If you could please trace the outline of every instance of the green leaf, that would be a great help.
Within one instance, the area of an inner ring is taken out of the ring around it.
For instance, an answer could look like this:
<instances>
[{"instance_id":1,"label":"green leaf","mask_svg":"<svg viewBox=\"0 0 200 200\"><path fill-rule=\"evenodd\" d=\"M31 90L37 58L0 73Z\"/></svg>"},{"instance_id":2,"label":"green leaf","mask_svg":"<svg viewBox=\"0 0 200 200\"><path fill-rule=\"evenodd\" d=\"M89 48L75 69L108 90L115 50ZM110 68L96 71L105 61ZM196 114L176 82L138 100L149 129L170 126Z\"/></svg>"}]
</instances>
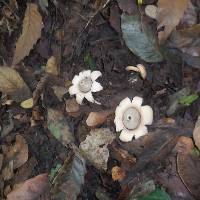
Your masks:
<instances>
[{"instance_id":1,"label":"green leaf","mask_svg":"<svg viewBox=\"0 0 200 200\"><path fill-rule=\"evenodd\" d=\"M90 53L86 53L84 57L84 63L88 66L90 66L88 67L92 70L95 70L96 69L95 62L93 58Z\"/></svg>"},{"instance_id":2,"label":"green leaf","mask_svg":"<svg viewBox=\"0 0 200 200\"><path fill-rule=\"evenodd\" d=\"M122 14L121 19L121 26L123 37L128 48L136 55L147 62L159 62L163 60L163 57L159 49L158 42L157 44L156 34L155 34L150 26L141 20L140 16L136 13L132 15Z\"/></svg>"},{"instance_id":3,"label":"green leaf","mask_svg":"<svg viewBox=\"0 0 200 200\"><path fill-rule=\"evenodd\" d=\"M52 181L60 168L61 168L62 165L59 163L58 163L55 168L52 168L50 174L50 180Z\"/></svg>"},{"instance_id":4,"label":"green leaf","mask_svg":"<svg viewBox=\"0 0 200 200\"><path fill-rule=\"evenodd\" d=\"M191 154L192 152L192 155L199 157L200 157L200 150L199 149L195 147L194 149L193 147Z\"/></svg>"},{"instance_id":5,"label":"green leaf","mask_svg":"<svg viewBox=\"0 0 200 200\"><path fill-rule=\"evenodd\" d=\"M158 188L156 190L152 192L148 195L144 197L137 199L140 200L171 200L170 196L164 191Z\"/></svg>"},{"instance_id":6,"label":"green leaf","mask_svg":"<svg viewBox=\"0 0 200 200\"><path fill-rule=\"evenodd\" d=\"M189 96L184 96L184 97L180 99L179 103L182 105L189 106L190 105L199 98L199 95L194 93L195 94L187 95Z\"/></svg>"}]
</instances>

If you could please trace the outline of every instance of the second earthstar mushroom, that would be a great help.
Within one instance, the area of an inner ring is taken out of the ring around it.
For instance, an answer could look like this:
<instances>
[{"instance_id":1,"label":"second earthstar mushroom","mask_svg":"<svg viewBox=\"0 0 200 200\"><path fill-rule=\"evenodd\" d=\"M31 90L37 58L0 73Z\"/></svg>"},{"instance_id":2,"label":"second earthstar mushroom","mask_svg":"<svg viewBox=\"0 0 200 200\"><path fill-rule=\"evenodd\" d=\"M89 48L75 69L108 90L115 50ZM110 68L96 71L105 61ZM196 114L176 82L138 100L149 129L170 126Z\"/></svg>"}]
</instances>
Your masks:
<instances>
[{"instance_id":1,"label":"second earthstar mushroom","mask_svg":"<svg viewBox=\"0 0 200 200\"><path fill-rule=\"evenodd\" d=\"M148 131L146 125L151 125L153 121L153 111L151 107L147 105L143 106L142 105L143 99L140 97L135 96L132 101L128 98L128 97L121 101L119 105L117 107L115 113L115 117L114 122L116 127L116 131L121 131L119 138L121 141L126 142L130 142L134 136L136 140L137 139L142 136L148 133Z\"/></svg>"}]
</instances>

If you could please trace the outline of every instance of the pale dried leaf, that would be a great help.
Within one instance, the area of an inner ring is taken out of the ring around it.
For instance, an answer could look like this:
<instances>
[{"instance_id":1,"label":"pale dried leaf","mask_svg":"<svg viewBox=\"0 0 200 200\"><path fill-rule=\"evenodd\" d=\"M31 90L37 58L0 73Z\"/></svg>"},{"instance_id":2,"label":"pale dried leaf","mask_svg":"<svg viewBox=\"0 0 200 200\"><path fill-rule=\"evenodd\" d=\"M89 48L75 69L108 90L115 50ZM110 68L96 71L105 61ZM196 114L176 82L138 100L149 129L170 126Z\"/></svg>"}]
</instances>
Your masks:
<instances>
[{"instance_id":1,"label":"pale dried leaf","mask_svg":"<svg viewBox=\"0 0 200 200\"><path fill-rule=\"evenodd\" d=\"M114 112L110 110L106 110L106 111L95 112L91 112L88 117L86 121L86 124L91 127L103 124L106 120L109 115L113 113Z\"/></svg>"},{"instance_id":2,"label":"pale dried leaf","mask_svg":"<svg viewBox=\"0 0 200 200\"><path fill-rule=\"evenodd\" d=\"M7 196L7 200L34 200L39 199L39 196L45 191L48 186L48 175L46 174L42 174L30 179L29 179L22 184L21 185L21 186L17 188L10 192Z\"/></svg>"},{"instance_id":3,"label":"pale dried leaf","mask_svg":"<svg viewBox=\"0 0 200 200\"><path fill-rule=\"evenodd\" d=\"M30 90L26 84L17 71L9 67L0 66L0 91L7 94L11 95L14 101L20 102L31 97L31 93Z\"/></svg>"},{"instance_id":4,"label":"pale dried leaf","mask_svg":"<svg viewBox=\"0 0 200 200\"><path fill-rule=\"evenodd\" d=\"M14 65L20 62L25 56L29 55L30 51L36 43L37 41L41 36L41 31L43 27L42 17L38 11L38 7L36 4L32 3L27 3L27 8L25 14L25 16L23 22L23 28L22 33L18 40L16 44L16 48L14 54L14 56L12 64Z\"/></svg>"},{"instance_id":5,"label":"pale dried leaf","mask_svg":"<svg viewBox=\"0 0 200 200\"><path fill-rule=\"evenodd\" d=\"M109 151L107 147L109 143L110 145L116 136L107 128L102 128L100 129L91 130L90 135L89 134L83 142L82 141L79 147L87 158L97 169L106 170L107 170L107 163L109 156Z\"/></svg>"},{"instance_id":6,"label":"pale dried leaf","mask_svg":"<svg viewBox=\"0 0 200 200\"><path fill-rule=\"evenodd\" d=\"M26 100L22 102L21 102L20 106L23 108L28 109L33 107L33 98L30 98Z\"/></svg>"},{"instance_id":7,"label":"pale dried leaf","mask_svg":"<svg viewBox=\"0 0 200 200\"><path fill-rule=\"evenodd\" d=\"M164 31L159 31L158 36L160 44L161 43L163 43L169 36L173 30L179 23L188 5L189 0L175 0L177 1L171 0L159 0L158 3L158 11L157 18L158 24L157 29L164 27Z\"/></svg>"}]
</instances>

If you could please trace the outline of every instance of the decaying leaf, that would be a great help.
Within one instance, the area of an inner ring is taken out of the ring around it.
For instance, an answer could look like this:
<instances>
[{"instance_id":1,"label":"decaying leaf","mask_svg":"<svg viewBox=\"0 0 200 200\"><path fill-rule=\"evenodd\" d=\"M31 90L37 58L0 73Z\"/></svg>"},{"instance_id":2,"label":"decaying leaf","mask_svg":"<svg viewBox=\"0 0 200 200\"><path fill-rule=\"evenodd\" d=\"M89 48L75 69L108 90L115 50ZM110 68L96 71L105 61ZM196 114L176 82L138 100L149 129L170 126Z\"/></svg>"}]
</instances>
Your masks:
<instances>
[{"instance_id":1,"label":"decaying leaf","mask_svg":"<svg viewBox=\"0 0 200 200\"><path fill-rule=\"evenodd\" d=\"M141 19L140 19L139 15L135 14L132 15L122 14L121 19L121 27L124 40L129 49L135 54L147 62L159 62L163 60L163 57L160 52L156 39L155 34L152 30L150 26L144 22L141 23Z\"/></svg>"},{"instance_id":2,"label":"decaying leaf","mask_svg":"<svg viewBox=\"0 0 200 200\"><path fill-rule=\"evenodd\" d=\"M198 116L197 123L196 121L195 127L193 131L193 136L195 144L198 148L200 151L200 116Z\"/></svg>"},{"instance_id":3,"label":"decaying leaf","mask_svg":"<svg viewBox=\"0 0 200 200\"><path fill-rule=\"evenodd\" d=\"M86 124L91 127L97 126L102 124L106 121L107 117L113 113L115 111L111 110L107 110L105 111L93 112L92 111L89 115L86 121Z\"/></svg>"},{"instance_id":4,"label":"decaying leaf","mask_svg":"<svg viewBox=\"0 0 200 200\"><path fill-rule=\"evenodd\" d=\"M39 199L40 195L45 191L48 186L48 175L46 174L42 174L27 180L17 188L10 192L7 196L7 200L34 200Z\"/></svg>"},{"instance_id":5,"label":"decaying leaf","mask_svg":"<svg viewBox=\"0 0 200 200\"><path fill-rule=\"evenodd\" d=\"M55 138L59 140L65 146L74 141L74 137L72 131L71 133L69 125L65 117L61 111L55 109L49 108L48 107L47 116L47 124L49 129Z\"/></svg>"},{"instance_id":6,"label":"decaying leaf","mask_svg":"<svg viewBox=\"0 0 200 200\"><path fill-rule=\"evenodd\" d=\"M27 99L31 97L31 93L30 90L26 84L17 71L9 67L0 66L0 91L7 94L11 95L11 96L15 101L20 102Z\"/></svg>"},{"instance_id":7,"label":"decaying leaf","mask_svg":"<svg viewBox=\"0 0 200 200\"><path fill-rule=\"evenodd\" d=\"M112 143L113 139L114 141L115 135L107 128L103 128L99 129L91 130L90 135L87 136L85 140L86 141L81 142L80 146L79 147L82 152L83 150L83 152L86 157L97 169L106 170L107 168L107 163L109 155L109 151L107 147L108 144Z\"/></svg>"},{"instance_id":8,"label":"decaying leaf","mask_svg":"<svg viewBox=\"0 0 200 200\"><path fill-rule=\"evenodd\" d=\"M180 144L179 145L181 148L177 156L177 167L178 173L180 177L184 184L191 193L192 194L194 195L196 199L200 199L200 157L198 156L192 155L192 150L194 146L192 141L191 138L183 137L179 141Z\"/></svg>"},{"instance_id":9,"label":"decaying leaf","mask_svg":"<svg viewBox=\"0 0 200 200\"><path fill-rule=\"evenodd\" d=\"M189 0L175 0L177 1L171 0L159 0L158 3L158 9L157 18L158 24L157 28L158 30L163 27L164 27L164 31L159 31L158 34L159 42L162 43L167 39L175 27L179 24L180 20L184 13L188 5Z\"/></svg>"},{"instance_id":10,"label":"decaying leaf","mask_svg":"<svg viewBox=\"0 0 200 200\"><path fill-rule=\"evenodd\" d=\"M28 146L25 139L20 135L16 135L16 140L14 145L9 146L5 148L4 153L4 157L5 163L10 162L12 159L13 163L13 169L16 169L23 165L28 159Z\"/></svg>"},{"instance_id":11,"label":"decaying leaf","mask_svg":"<svg viewBox=\"0 0 200 200\"><path fill-rule=\"evenodd\" d=\"M125 171L121 168L118 166L114 166L112 169L112 179L115 181L119 181L123 180L123 179L125 176Z\"/></svg>"},{"instance_id":12,"label":"decaying leaf","mask_svg":"<svg viewBox=\"0 0 200 200\"><path fill-rule=\"evenodd\" d=\"M38 6L36 4L32 3L27 3L27 8L25 14L25 16L23 22L23 28L22 33L18 40L16 44L16 48L15 50L12 64L14 65L20 62L25 56L29 55L30 50L31 50L41 36L41 31L43 27L42 17L39 12L38 10Z\"/></svg>"},{"instance_id":13,"label":"decaying leaf","mask_svg":"<svg viewBox=\"0 0 200 200\"><path fill-rule=\"evenodd\" d=\"M54 180L52 189L51 190L51 195L52 199L61 200L76 200L81 190L82 186L84 183L84 179L86 172L85 160L79 155L77 154L73 156L72 156L66 160L64 164L59 171L58 174Z\"/></svg>"},{"instance_id":14,"label":"decaying leaf","mask_svg":"<svg viewBox=\"0 0 200 200\"><path fill-rule=\"evenodd\" d=\"M46 65L45 72L48 73L49 73L56 76L59 74L59 68L55 57L53 56L51 56L48 60Z\"/></svg>"}]
</instances>

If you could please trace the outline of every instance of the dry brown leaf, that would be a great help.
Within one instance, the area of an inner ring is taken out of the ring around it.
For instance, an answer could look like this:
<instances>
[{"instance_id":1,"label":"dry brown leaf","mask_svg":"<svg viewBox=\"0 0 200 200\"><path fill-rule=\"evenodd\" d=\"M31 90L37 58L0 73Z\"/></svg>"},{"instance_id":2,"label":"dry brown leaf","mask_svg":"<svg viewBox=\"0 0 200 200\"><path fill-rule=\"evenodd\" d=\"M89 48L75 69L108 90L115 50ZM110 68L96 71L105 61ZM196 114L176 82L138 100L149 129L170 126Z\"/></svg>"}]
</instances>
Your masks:
<instances>
[{"instance_id":1,"label":"dry brown leaf","mask_svg":"<svg viewBox=\"0 0 200 200\"><path fill-rule=\"evenodd\" d=\"M5 152L4 150L5 162L13 161L13 169L16 169L23 165L28 159L28 146L25 139L20 135L17 135L15 144L8 147L7 146Z\"/></svg>"},{"instance_id":2,"label":"dry brown leaf","mask_svg":"<svg viewBox=\"0 0 200 200\"><path fill-rule=\"evenodd\" d=\"M164 27L164 31L159 31L158 34L159 42L162 43L168 38L174 28L179 24L180 20L184 13L188 5L189 0L175 0L177 1L171 0L159 0L158 3L158 11L157 18L158 24L157 29Z\"/></svg>"},{"instance_id":3,"label":"dry brown leaf","mask_svg":"<svg viewBox=\"0 0 200 200\"><path fill-rule=\"evenodd\" d=\"M14 101L20 102L27 99L31 97L31 93L30 90L26 84L17 71L9 67L0 66L0 91L7 94L11 95Z\"/></svg>"},{"instance_id":4,"label":"dry brown leaf","mask_svg":"<svg viewBox=\"0 0 200 200\"><path fill-rule=\"evenodd\" d=\"M120 181L124 179L126 175L124 170L118 166L114 166L112 169L112 179L115 181Z\"/></svg>"},{"instance_id":5,"label":"dry brown leaf","mask_svg":"<svg viewBox=\"0 0 200 200\"><path fill-rule=\"evenodd\" d=\"M113 110L108 110L104 111L96 112L91 112L88 117L86 121L86 124L91 127L103 124L106 121L107 117L113 113Z\"/></svg>"},{"instance_id":6,"label":"dry brown leaf","mask_svg":"<svg viewBox=\"0 0 200 200\"><path fill-rule=\"evenodd\" d=\"M195 127L193 132L193 136L195 143L195 144L198 148L199 150L200 148L200 116L199 116L197 121L195 125Z\"/></svg>"},{"instance_id":7,"label":"dry brown leaf","mask_svg":"<svg viewBox=\"0 0 200 200\"><path fill-rule=\"evenodd\" d=\"M32 3L27 3L27 8L25 14L25 16L23 22L23 28L22 33L18 40L16 44L16 48L14 54L14 56L12 64L14 65L20 62L25 56L29 55L30 50L31 50L41 36L41 31L43 27L42 17L38 11L38 7L36 4Z\"/></svg>"},{"instance_id":8,"label":"dry brown leaf","mask_svg":"<svg viewBox=\"0 0 200 200\"><path fill-rule=\"evenodd\" d=\"M22 184L17 188L10 192L7 196L7 200L32 200L39 199L39 196L45 191L48 186L48 176L45 172L45 174L42 174L30 179L29 179Z\"/></svg>"},{"instance_id":9,"label":"dry brown leaf","mask_svg":"<svg viewBox=\"0 0 200 200\"><path fill-rule=\"evenodd\" d=\"M45 71L48 73L52 74L56 76L59 74L59 68L55 57L53 56L51 56L48 60L46 66Z\"/></svg>"}]
</instances>

